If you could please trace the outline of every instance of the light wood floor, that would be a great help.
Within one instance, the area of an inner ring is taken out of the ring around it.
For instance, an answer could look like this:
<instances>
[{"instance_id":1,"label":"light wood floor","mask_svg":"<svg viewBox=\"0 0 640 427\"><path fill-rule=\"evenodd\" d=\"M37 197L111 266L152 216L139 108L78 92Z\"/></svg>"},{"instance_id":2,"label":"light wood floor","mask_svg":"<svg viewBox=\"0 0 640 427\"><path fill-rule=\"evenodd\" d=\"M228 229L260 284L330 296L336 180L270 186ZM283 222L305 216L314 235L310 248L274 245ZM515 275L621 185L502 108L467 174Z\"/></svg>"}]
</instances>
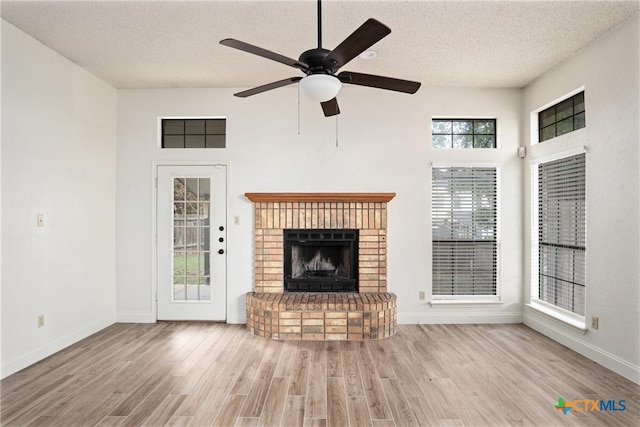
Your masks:
<instances>
[{"instance_id":1,"label":"light wood floor","mask_svg":"<svg viewBox=\"0 0 640 427\"><path fill-rule=\"evenodd\" d=\"M199 323L160 323L156 324L116 324L0 382L2 426L44 425L51 426L97 425L106 426L174 425L267 426L360 426L451 425L483 426L518 425L561 426L639 425L640 387L522 325L401 325L393 338L367 342L280 342L254 337L238 325ZM567 401L582 399L626 400L626 412L571 412L565 416L553 407L561 396Z\"/></svg>"}]
</instances>

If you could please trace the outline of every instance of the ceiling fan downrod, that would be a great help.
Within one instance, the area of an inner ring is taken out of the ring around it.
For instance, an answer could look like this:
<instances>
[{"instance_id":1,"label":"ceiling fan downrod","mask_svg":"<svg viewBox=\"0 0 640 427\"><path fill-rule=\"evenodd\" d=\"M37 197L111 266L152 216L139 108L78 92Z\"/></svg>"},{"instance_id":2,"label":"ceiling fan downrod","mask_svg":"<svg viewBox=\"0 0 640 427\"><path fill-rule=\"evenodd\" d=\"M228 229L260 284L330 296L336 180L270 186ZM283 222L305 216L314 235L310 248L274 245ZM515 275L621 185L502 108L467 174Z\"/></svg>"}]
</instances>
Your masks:
<instances>
[{"instance_id":1,"label":"ceiling fan downrod","mask_svg":"<svg viewBox=\"0 0 640 427\"><path fill-rule=\"evenodd\" d=\"M321 49L322 47L322 26L321 5L321 0L317 0L317 17L318 27L317 25L318 31L318 48Z\"/></svg>"}]
</instances>

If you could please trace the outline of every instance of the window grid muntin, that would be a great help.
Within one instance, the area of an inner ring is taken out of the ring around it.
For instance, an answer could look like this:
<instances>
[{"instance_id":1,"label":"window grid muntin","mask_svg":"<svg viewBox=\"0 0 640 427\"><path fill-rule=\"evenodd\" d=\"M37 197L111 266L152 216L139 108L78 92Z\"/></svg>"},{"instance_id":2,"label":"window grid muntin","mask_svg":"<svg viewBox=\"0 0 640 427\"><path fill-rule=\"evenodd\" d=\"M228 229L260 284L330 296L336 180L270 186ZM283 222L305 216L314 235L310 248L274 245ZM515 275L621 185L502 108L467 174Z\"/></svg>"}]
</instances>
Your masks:
<instances>
[{"instance_id":1,"label":"window grid muntin","mask_svg":"<svg viewBox=\"0 0 640 427\"><path fill-rule=\"evenodd\" d=\"M454 296L497 295L497 169L480 167L433 167L432 172L432 250L433 276L432 295L437 296Z\"/></svg>"},{"instance_id":2,"label":"window grid muntin","mask_svg":"<svg viewBox=\"0 0 640 427\"><path fill-rule=\"evenodd\" d=\"M165 149L184 148L182 149L197 148L226 148L226 119L222 118L212 118L184 119L174 118L174 119L161 119L161 147Z\"/></svg>"},{"instance_id":3,"label":"window grid muntin","mask_svg":"<svg viewBox=\"0 0 640 427\"><path fill-rule=\"evenodd\" d=\"M552 161L538 164L537 171L537 217L538 228L537 233L538 299L552 305L584 317L586 306L585 295L586 281L586 157L583 153Z\"/></svg>"},{"instance_id":4,"label":"window grid muntin","mask_svg":"<svg viewBox=\"0 0 640 427\"><path fill-rule=\"evenodd\" d=\"M579 93L561 101L550 107L538 113L538 141L542 142L576 130L586 126L586 114L584 96L584 91ZM563 127L560 132L558 129L560 123Z\"/></svg>"},{"instance_id":5,"label":"window grid muntin","mask_svg":"<svg viewBox=\"0 0 640 427\"><path fill-rule=\"evenodd\" d=\"M491 148L496 148L496 119L481 119L460 118L456 119L432 119L432 147L437 148L459 148L468 149ZM489 128L492 132L483 131L482 128L483 124ZM484 143L484 147L481 140L489 141L489 144Z\"/></svg>"}]
</instances>

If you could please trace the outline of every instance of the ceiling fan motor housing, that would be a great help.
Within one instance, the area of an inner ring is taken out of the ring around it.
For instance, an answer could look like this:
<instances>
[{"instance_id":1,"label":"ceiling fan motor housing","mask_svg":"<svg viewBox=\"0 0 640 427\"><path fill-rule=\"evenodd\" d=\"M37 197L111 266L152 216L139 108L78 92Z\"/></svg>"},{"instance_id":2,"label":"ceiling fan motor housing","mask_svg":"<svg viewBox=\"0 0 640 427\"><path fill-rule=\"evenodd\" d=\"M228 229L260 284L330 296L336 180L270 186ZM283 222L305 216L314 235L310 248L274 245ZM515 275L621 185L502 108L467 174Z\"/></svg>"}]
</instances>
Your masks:
<instances>
[{"instance_id":1,"label":"ceiling fan motor housing","mask_svg":"<svg viewBox=\"0 0 640 427\"><path fill-rule=\"evenodd\" d=\"M331 51L321 48L315 48L306 51L301 54L298 61L308 64L309 68L305 71L307 75L314 74L329 74L333 75L335 71L332 67L338 64L334 61L330 64L324 64L324 59Z\"/></svg>"}]
</instances>

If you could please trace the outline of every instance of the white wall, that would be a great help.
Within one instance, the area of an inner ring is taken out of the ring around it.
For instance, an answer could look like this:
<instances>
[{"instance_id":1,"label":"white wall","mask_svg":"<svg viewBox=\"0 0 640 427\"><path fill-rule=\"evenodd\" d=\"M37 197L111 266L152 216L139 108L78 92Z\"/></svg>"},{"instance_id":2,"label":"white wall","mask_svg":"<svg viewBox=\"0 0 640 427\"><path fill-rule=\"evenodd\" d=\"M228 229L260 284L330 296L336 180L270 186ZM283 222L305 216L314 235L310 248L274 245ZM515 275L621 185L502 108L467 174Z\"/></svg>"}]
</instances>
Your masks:
<instances>
[{"instance_id":1,"label":"white wall","mask_svg":"<svg viewBox=\"0 0 640 427\"><path fill-rule=\"evenodd\" d=\"M234 98L232 89L119 90L118 95L117 213L117 304L119 321L154 321L151 248L152 244L152 162L157 161L220 161L230 163L229 218L240 216L240 225L228 224L228 321L236 324L245 322L245 294L252 289L253 223L251 203L242 195L246 192L397 192L397 197L388 204L389 290L398 294L399 320L404 323L433 322L519 322L522 318L522 237L521 160L515 155L519 142L519 112L521 95L519 90L423 88L414 96L352 86L344 88L339 97L342 113L338 118L338 148L336 144L336 118L323 118L320 106L301 99L300 126L302 131L298 134L296 87L284 88L245 99ZM437 308L418 300L419 291L431 289L430 165L432 161L457 161L494 162L502 168L502 268L500 282L504 304L489 306ZM158 148L157 119L163 116L227 116L227 149L163 150ZM500 148L495 150L435 151L430 148L430 120L432 116L497 117Z\"/></svg>"},{"instance_id":2,"label":"white wall","mask_svg":"<svg viewBox=\"0 0 640 427\"><path fill-rule=\"evenodd\" d=\"M523 123L528 123L530 113L580 87L585 87L586 128L530 147L528 161L577 147L588 146L586 157L587 213L587 263L586 320L589 327L591 315L599 317L599 330L590 329L585 334L525 306L524 319L526 324L631 379L640 383L640 268L640 232L639 119L640 115L639 102L639 20L636 16L571 59L542 76L524 90L523 109ZM527 161L524 166L525 220L525 231L531 227L530 198L530 167ZM526 261L525 277L527 302L531 292L529 255L530 238L527 232L525 257Z\"/></svg>"},{"instance_id":3,"label":"white wall","mask_svg":"<svg viewBox=\"0 0 640 427\"><path fill-rule=\"evenodd\" d=\"M115 316L115 180L116 90L6 22L1 20L2 30L2 349L2 378L25 367L114 322ZM39 212L45 215L45 227L36 227L36 216ZM37 328L37 316L45 315L45 327Z\"/></svg>"}]
</instances>

